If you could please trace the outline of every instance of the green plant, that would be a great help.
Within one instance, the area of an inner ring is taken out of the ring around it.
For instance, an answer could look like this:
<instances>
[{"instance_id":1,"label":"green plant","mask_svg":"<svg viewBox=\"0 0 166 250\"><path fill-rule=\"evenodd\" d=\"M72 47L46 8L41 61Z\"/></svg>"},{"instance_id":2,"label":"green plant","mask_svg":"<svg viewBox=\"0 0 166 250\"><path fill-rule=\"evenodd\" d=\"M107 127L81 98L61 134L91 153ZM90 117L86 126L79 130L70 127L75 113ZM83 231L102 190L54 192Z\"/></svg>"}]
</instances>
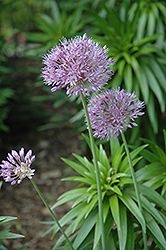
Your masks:
<instances>
[{"instance_id":1,"label":"green plant","mask_svg":"<svg viewBox=\"0 0 166 250\"><path fill-rule=\"evenodd\" d=\"M90 12L94 18L93 23L94 27L93 34L96 34L96 38L103 44L106 44L110 49L111 56L114 56L116 64L114 68L115 74L111 83L111 85L125 87L129 92L134 91L140 96L142 97L146 104L147 111L150 122L153 129L154 133L158 133L158 123L156 107L160 107L161 112L164 113L166 106L165 97L166 91L165 76L165 55L161 47L160 49L155 43L161 34L157 33L142 37L138 41L137 34L138 20L142 14L139 8L135 12L133 16L129 15L131 10L127 7L124 9L123 16L121 14L122 5L119 12L111 8L106 9L107 13L107 18L105 19L93 11ZM138 30L141 30L141 22Z\"/></svg>"},{"instance_id":2,"label":"green plant","mask_svg":"<svg viewBox=\"0 0 166 250\"><path fill-rule=\"evenodd\" d=\"M156 39L156 44L159 48L163 48L164 50L165 31L165 27L166 21L165 23L166 17L166 6L164 2L156 1L145 0L141 0L141 1L133 3L130 10L130 16L134 16L136 12L139 7L141 12L138 21L137 32L136 36L138 41L145 37L153 35L158 32L161 35Z\"/></svg>"},{"instance_id":3,"label":"green plant","mask_svg":"<svg viewBox=\"0 0 166 250\"><path fill-rule=\"evenodd\" d=\"M165 197L166 193L166 130L163 131L164 136L165 152L158 146L154 143L151 141L146 139L142 139L143 141L149 145L149 149L144 149L141 153L141 154L147 162L147 165L136 172L137 180L140 182L144 182L144 186L145 185L152 188L152 189L156 190L160 189L161 195Z\"/></svg>"},{"instance_id":4,"label":"green plant","mask_svg":"<svg viewBox=\"0 0 166 250\"><path fill-rule=\"evenodd\" d=\"M137 232L141 230L140 225L145 226L145 221L147 224L147 235L153 239L155 247L157 245L164 250L166 243L161 229L166 227L163 217L164 215L158 208L162 209L166 204L165 200L156 192L150 188L142 184L139 184L139 190L141 193L141 199L144 211L145 220L143 218L138 208L136 195L134 189L132 179L130 173L128 160L123 151L123 145L120 146L118 140L111 139L111 159L108 158L105 151L101 145L99 149L96 147L98 163L100 171L102 191L104 221L106 236L106 244L107 249L124 249L128 250L133 249L142 249L142 243ZM65 159L63 159L64 162L76 171L76 175L63 179L64 180L78 182L78 187L63 194L55 204L52 209L71 201L73 204L70 211L60 220L61 226L67 226L66 233L71 239L73 243L73 247L77 249L101 249L101 243L100 239L101 233L99 219L97 209L97 201L98 201L96 180L93 163L89 161L86 157L82 157L78 155L74 154L77 162ZM131 158L134 166L139 162L142 157L137 156L148 145L144 145L135 149L131 153ZM54 237L58 230L57 226L52 222L45 222L53 226L45 233L52 232L52 238ZM59 249L68 249L63 236L58 240L53 249L56 249L62 243L66 244ZM85 135L84 137L90 147L90 142L88 138ZM93 245L92 247L92 239L94 239ZM116 232L118 236L115 236Z\"/></svg>"},{"instance_id":5,"label":"green plant","mask_svg":"<svg viewBox=\"0 0 166 250\"><path fill-rule=\"evenodd\" d=\"M9 128L4 122L8 115L10 109L8 103L9 103L9 99L13 97L14 93L14 91L6 84L8 81L8 76L11 72L11 68L9 66L9 61L7 57L5 57L4 52L5 47L4 44L4 37L2 36L0 36L0 49L2 52L0 55L0 72L1 76L0 81L0 130L7 132L9 131Z\"/></svg>"},{"instance_id":6,"label":"green plant","mask_svg":"<svg viewBox=\"0 0 166 250\"><path fill-rule=\"evenodd\" d=\"M5 239L13 239L22 238L25 236L18 234L12 233L9 231L10 227L11 226L8 226L6 227L0 231L0 249L5 250L7 250L7 248L3 246L2 241ZM9 222L17 219L16 217L6 216L0 216L0 226L4 224L10 223ZM25 245L19 249L17 250L20 250L24 248L25 246Z\"/></svg>"},{"instance_id":7,"label":"green plant","mask_svg":"<svg viewBox=\"0 0 166 250\"><path fill-rule=\"evenodd\" d=\"M57 1L51 1L51 15L43 14L42 13L40 17L35 17L35 21L37 28L38 32L33 32L27 33L27 40L34 43L38 44L37 48L29 49L25 53L27 56L32 54L33 56L37 56L42 53L46 52L48 50L52 47L56 45L63 36L69 38L74 35L83 27L83 22L80 22L80 18L81 14L79 9L75 10L72 14L70 12L69 16L66 11L60 10L56 2Z\"/></svg>"}]
</instances>

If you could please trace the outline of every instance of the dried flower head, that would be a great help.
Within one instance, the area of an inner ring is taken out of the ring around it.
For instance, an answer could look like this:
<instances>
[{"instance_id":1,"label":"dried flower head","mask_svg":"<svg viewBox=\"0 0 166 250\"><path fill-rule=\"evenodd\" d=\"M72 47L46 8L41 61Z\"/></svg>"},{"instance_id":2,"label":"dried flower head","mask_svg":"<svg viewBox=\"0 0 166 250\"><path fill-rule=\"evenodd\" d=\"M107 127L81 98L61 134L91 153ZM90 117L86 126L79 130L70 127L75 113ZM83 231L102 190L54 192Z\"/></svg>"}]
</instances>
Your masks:
<instances>
[{"instance_id":1,"label":"dried flower head","mask_svg":"<svg viewBox=\"0 0 166 250\"><path fill-rule=\"evenodd\" d=\"M135 93L129 93L123 89L121 91L119 87L115 89L107 90L103 93L97 94L89 100L88 111L92 128L94 131L94 136L104 140L105 136L108 141L110 139L110 135L116 139L119 134L124 131L126 127L138 126L134 121L138 116L141 116L145 113L140 111L144 108L144 102L142 102L137 98Z\"/></svg>"},{"instance_id":2,"label":"dried flower head","mask_svg":"<svg viewBox=\"0 0 166 250\"><path fill-rule=\"evenodd\" d=\"M89 90L96 93L96 90L102 91L103 89L102 85L105 85L110 78L111 74L112 76L114 71L110 70L110 66L114 64L113 58L108 58L107 54L108 50L106 46L102 47L97 43L90 38L87 38L87 34L84 34L83 37L77 36L73 39L66 40L66 38L57 46L52 48L48 53L43 56L43 63L46 66L42 70L42 75L40 76L44 78L45 85L52 86L52 92L62 88L67 88L67 95L78 95L82 91L83 95L89 95Z\"/></svg>"},{"instance_id":3,"label":"dried flower head","mask_svg":"<svg viewBox=\"0 0 166 250\"><path fill-rule=\"evenodd\" d=\"M9 153L8 152L7 161L5 161L3 160L1 165L0 166L1 167L0 172L0 176L2 176L4 178L5 182L11 182L11 185L18 184L20 184L22 180L26 177L27 177L31 180L33 175L34 175L34 169L31 170L30 166L35 159L35 156L32 156L32 150L29 150L25 156L24 155L24 148L21 148L21 149L18 154L15 150L11 150L11 154Z\"/></svg>"}]
</instances>

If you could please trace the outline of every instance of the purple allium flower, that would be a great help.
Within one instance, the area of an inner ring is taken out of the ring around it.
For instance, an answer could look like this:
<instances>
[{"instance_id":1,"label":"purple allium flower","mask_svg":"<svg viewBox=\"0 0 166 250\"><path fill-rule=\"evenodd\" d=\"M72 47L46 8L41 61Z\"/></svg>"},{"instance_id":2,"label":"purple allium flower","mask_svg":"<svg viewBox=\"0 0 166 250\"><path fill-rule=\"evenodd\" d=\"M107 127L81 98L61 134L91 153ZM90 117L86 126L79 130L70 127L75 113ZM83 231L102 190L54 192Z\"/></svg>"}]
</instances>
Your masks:
<instances>
[{"instance_id":1,"label":"purple allium flower","mask_svg":"<svg viewBox=\"0 0 166 250\"><path fill-rule=\"evenodd\" d=\"M26 177L27 177L30 179L32 179L32 175L34 175L35 168L31 170L30 166L35 159L35 156L32 156L32 150L29 150L25 156L24 155L24 148L21 148L21 149L18 154L15 150L11 150L11 154L9 153L8 152L7 161L5 161L3 160L1 165L0 166L1 167L0 172L0 176L2 176L4 178L5 182L11 182L11 185L18 184L20 184L22 180Z\"/></svg>"},{"instance_id":2,"label":"purple allium flower","mask_svg":"<svg viewBox=\"0 0 166 250\"><path fill-rule=\"evenodd\" d=\"M107 90L103 93L97 94L89 100L88 109L89 116L90 118L91 126L94 131L93 132L94 136L104 140L105 136L108 141L110 139L110 135L116 139L119 134L124 131L126 127L138 126L134 121L139 116L141 116L145 113L140 111L144 108L144 102L142 102L137 98L135 93L129 93L123 89L121 91L119 87L115 89Z\"/></svg>"},{"instance_id":3,"label":"purple allium flower","mask_svg":"<svg viewBox=\"0 0 166 250\"><path fill-rule=\"evenodd\" d=\"M43 63L45 66L42 70L41 78L43 76L45 84L52 87L52 92L62 88L67 88L67 95L78 95L82 90L83 96L89 95L89 90L96 93L96 90L102 91L103 89L102 85L105 85L109 79L111 79L110 75L113 75L113 71L109 69L114 63L112 58L107 58L107 54L108 48L99 46L100 44L87 37L86 32L83 37L77 36L73 39L66 40L68 39L64 38L58 46L52 48L48 53L43 56Z\"/></svg>"}]
</instances>

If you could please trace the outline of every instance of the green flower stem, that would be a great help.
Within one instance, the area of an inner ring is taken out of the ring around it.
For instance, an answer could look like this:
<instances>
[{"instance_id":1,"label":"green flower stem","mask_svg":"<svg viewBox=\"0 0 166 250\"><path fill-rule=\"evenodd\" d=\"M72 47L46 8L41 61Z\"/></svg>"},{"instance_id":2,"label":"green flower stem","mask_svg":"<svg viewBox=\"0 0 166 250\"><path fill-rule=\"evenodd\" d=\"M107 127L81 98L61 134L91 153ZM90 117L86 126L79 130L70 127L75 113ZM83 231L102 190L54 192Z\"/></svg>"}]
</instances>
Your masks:
<instances>
[{"instance_id":1,"label":"green flower stem","mask_svg":"<svg viewBox=\"0 0 166 250\"><path fill-rule=\"evenodd\" d=\"M131 159L127 143L125 137L124 133L121 133L122 139L124 143L125 148L128 159L129 164L132 178L133 180L135 190L137 198L138 204L140 211L141 212L143 217L144 217L143 212L142 204L141 202L140 195L138 189L138 187L136 179L134 170ZM146 233L142 227L143 240L144 244L144 250L148 250L147 243L147 238Z\"/></svg>"},{"instance_id":2,"label":"green flower stem","mask_svg":"<svg viewBox=\"0 0 166 250\"><path fill-rule=\"evenodd\" d=\"M59 222L51 209L43 196L36 184L32 178L31 181L34 187L42 200L45 205L49 211L53 218L56 222L59 228L59 229L63 235L70 246L72 250L75 250L72 245L72 244L65 233Z\"/></svg>"},{"instance_id":3,"label":"green flower stem","mask_svg":"<svg viewBox=\"0 0 166 250\"><path fill-rule=\"evenodd\" d=\"M101 236L102 246L102 250L106 250L105 239L104 221L103 220L103 212L102 195L101 189L100 174L97 159L96 151L95 147L95 143L94 140L91 126L88 112L85 99L81 91L81 98L82 102L86 117L88 125L88 130L91 144L92 152L94 163L96 175L97 187L98 195L98 199L99 215L101 230Z\"/></svg>"}]
</instances>

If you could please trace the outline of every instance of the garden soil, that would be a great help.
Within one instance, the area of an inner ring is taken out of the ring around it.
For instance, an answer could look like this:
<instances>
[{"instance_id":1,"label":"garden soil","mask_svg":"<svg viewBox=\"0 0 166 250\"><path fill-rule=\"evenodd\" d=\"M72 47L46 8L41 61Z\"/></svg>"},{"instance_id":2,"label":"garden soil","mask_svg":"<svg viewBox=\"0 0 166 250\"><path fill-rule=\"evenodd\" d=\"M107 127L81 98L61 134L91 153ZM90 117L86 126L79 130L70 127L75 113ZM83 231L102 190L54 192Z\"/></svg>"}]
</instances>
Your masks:
<instances>
[{"instance_id":1,"label":"garden soil","mask_svg":"<svg viewBox=\"0 0 166 250\"><path fill-rule=\"evenodd\" d=\"M0 133L0 161L5 160L8 152L14 149L17 151L22 147L24 147L26 152L31 148L36 158L32 165L32 169L36 169L35 174L33 178L36 183L51 207L56 202L58 197L65 192L74 188L77 184L66 181L61 181L62 178L69 176L74 172L61 160L61 157L73 159L72 153L74 153L82 155L81 142L81 138L80 134L74 131L74 127L70 122L66 120L64 125L57 128L38 132L34 129L18 129L12 134L10 133ZM20 185L17 184L13 186L4 182L0 191L0 215L17 217L17 219L10 223L11 227L9 231L26 236L20 239L3 240L3 245L9 250L17 250L25 244L24 250L51 250L57 240L61 235L60 231L53 240L50 233L44 237L42 236L50 227L40 222L52 221L52 218L33 186L30 180L27 178L22 181ZM53 210L58 219L62 218L69 210L72 204L68 203ZM28 75L24 74L18 74L17 77L19 81L29 85L34 84L35 78L33 74ZM24 65L28 62L24 61L18 60L16 66ZM52 109L52 103L47 102L46 109ZM61 115L63 106L56 110L57 114ZM72 110L73 106L67 103L65 108ZM15 121L18 126L19 121ZM27 124L24 126L27 128ZM1 230L4 227L0 227Z\"/></svg>"}]
</instances>

